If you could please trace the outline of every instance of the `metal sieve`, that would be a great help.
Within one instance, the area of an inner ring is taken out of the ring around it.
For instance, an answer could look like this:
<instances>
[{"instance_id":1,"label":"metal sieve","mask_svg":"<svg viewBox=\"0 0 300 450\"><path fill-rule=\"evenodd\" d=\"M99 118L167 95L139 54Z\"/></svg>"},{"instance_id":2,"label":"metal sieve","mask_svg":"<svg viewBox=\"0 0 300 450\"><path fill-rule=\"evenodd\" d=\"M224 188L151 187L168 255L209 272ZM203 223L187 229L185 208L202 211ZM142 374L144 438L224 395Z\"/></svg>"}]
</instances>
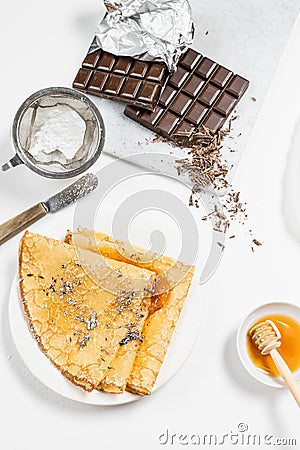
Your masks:
<instances>
[{"instance_id":1,"label":"metal sieve","mask_svg":"<svg viewBox=\"0 0 300 450\"><path fill-rule=\"evenodd\" d=\"M88 169L99 157L103 148L105 140L105 129L103 119L96 105L84 94L74 89L62 87L50 87L39 91L27 98L18 110L14 119L12 129L12 139L16 153L7 163L2 166L2 170L6 171L20 164L24 164L39 175L50 178L68 178L77 176ZM62 143L68 142L74 154L69 158L57 145L58 133L54 127L59 125L59 129L62 134L61 139ZM75 134L74 123L79 124L80 132L78 139L78 149L73 143ZM40 142L41 138L38 134L41 128L41 122L46 130L44 141ZM70 118L73 122L59 121L62 116ZM36 154L32 153L33 144L41 150ZM46 148L52 150L45 151L42 145ZM50 126L47 131L47 122Z\"/></svg>"}]
</instances>

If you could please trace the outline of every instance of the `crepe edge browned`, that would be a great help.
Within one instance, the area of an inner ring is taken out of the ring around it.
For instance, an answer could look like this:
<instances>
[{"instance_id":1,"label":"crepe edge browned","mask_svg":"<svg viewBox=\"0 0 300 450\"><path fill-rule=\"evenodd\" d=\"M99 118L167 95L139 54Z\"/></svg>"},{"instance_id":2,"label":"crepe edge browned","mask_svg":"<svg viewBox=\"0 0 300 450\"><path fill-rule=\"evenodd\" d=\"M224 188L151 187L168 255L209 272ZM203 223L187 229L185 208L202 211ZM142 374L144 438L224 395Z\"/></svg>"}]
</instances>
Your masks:
<instances>
[{"instance_id":1,"label":"crepe edge browned","mask_svg":"<svg viewBox=\"0 0 300 450\"><path fill-rule=\"evenodd\" d=\"M60 373L75 385L80 387L84 389L85 391L90 392L95 389L96 385L87 379L83 377L79 379L78 377L72 375L67 371L53 361L53 360L48 354L45 348L42 343L39 335L35 329L32 317L31 317L26 301L26 295L24 292L22 285L22 279L21 268L23 260L22 259L22 255L24 254L25 240L27 236L31 234L29 231L26 231L22 237L19 246L18 256L19 262L18 268L20 300L23 307L24 315L28 325L31 334L37 344L41 350L52 364L58 369Z\"/></svg>"}]
</instances>

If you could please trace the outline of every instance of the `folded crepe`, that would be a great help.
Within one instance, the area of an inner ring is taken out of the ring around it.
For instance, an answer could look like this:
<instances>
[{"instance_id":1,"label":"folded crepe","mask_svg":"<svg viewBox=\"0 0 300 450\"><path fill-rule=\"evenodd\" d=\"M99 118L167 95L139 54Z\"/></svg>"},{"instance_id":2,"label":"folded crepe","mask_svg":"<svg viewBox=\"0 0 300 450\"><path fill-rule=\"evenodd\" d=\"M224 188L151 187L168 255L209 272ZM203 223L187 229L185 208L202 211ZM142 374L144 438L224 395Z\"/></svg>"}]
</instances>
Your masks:
<instances>
[{"instance_id":1,"label":"folded crepe","mask_svg":"<svg viewBox=\"0 0 300 450\"><path fill-rule=\"evenodd\" d=\"M102 381L112 369L112 364L119 350L126 346L138 343L142 340L142 330L149 311L150 303L149 292L153 292L155 285L155 272L119 261L105 258L100 262L95 253L81 249L80 260L73 246L50 238L26 232L21 240L19 252L19 281L22 304L31 331L41 349L56 367L72 382L88 391L99 389ZM88 262L90 270L94 270L95 278L81 266L81 258ZM122 283L122 279L126 280L127 290Z\"/></svg>"},{"instance_id":2,"label":"folded crepe","mask_svg":"<svg viewBox=\"0 0 300 450\"><path fill-rule=\"evenodd\" d=\"M149 260L149 254L143 259L146 251L136 246L133 251L132 247L125 243L115 240L109 235L85 229L82 229L73 234L68 230L65 241L74 245L78 248L89 250L120 262L127 262L137 267L146 269L156 273L156 288L160 294L152 297L149 309L149 315L143 327L141 342L131 342L130 345L119 349L112 362L113 370L106 374L100 385L103 390L108 392L119 393L125 390L141 395L150 395L165 357L176 325L189 290L195 267L174 261L170 257L153 255Z\"/></svg>"}]
</instances>

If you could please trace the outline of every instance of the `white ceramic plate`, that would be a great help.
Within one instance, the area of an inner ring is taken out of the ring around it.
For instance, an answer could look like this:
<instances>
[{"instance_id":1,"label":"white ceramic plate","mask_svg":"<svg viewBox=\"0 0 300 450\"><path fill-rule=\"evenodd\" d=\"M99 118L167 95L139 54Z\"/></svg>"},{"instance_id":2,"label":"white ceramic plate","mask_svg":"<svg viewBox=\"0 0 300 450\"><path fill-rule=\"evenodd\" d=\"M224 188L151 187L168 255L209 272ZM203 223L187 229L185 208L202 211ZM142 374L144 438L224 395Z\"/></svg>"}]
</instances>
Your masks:
<instances>
[{"instance_id":1,"label":"white ceramic plate","mask_svg":"<svg viewBox=\"0 0 300 450\"><path fill-rule=\"evenodd\" d=\"M283 381L279 378L271 377L265 374L254 365L248 354L246 342L246 336L251 325L261 318L273 314L282 314L290 317L300 323L300 308L294 304L282 302L275 302L273 303L265 304L256 309L248 315L240 325L237 335L237 350L241 361L246 370L257 380L269 386L278 388L285 387ZM294 373L294 375L297 381L300 382L300 369Z\"/></svg>"},{"instance_id":2,"label":"white ceramic plate","mask_svg":"<svg viewBox=\"0 0 300 450\"><path fill-rule=\"evenodd\" d=\"M98 405L117 405L132 402L141 398L140 396L128 393L117 395L99 392L99 391L86 392L82 389L74 385L61 374L41 351L30 333L24 316L19 293L17 278L16 276L11 289L9 304L9 320L12 334L16 347L24 362L33 374L43 383L48 387L57 393L70 399L84 403ZM201 297L199 291L198 276L196 275L193 280L188 297L183 309L164 362L153 390L155 391L164 384L177 372L187 359L195 343L199 330L199 323L201 315Z\"/></svg>"}]
</instances>

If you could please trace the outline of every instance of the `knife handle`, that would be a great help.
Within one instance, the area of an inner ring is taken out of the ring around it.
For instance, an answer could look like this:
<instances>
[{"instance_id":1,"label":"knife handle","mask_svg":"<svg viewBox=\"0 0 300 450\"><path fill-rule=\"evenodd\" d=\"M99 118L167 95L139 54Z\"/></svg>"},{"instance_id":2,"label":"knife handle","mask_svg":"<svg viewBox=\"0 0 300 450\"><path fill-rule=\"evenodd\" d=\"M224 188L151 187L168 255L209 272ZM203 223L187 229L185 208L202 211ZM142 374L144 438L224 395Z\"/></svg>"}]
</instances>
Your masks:
<instances>
[{"instance_id":1,"label":"knife handle","mask_svg":"<svg viewBox=\"0 0 300 450\"><path fill-rule=\"evenodd\" d=\"M47 214L48 210L46 206L42 203L39 203L23 212L11 219L0 225L0 245L7 241L39 219Z\"/></svg>"}]
</instances>

